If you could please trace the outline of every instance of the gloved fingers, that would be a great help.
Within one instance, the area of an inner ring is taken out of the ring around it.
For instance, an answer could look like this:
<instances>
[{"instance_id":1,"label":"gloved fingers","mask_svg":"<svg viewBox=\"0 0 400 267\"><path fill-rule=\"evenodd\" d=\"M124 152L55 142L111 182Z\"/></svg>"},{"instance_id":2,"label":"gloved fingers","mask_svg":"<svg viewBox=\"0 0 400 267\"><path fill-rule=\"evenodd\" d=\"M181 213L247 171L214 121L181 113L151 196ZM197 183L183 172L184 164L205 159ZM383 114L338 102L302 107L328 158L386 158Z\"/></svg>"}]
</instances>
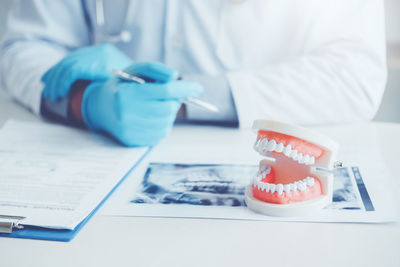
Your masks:
<instances>
[{"instance_id":1,"label":"gloved fingers","mask_svg":"<svg viewBox=\"0 0 400 267\"><path fill-rule=\"evenodd\" d=\"M117 93L115 96L116 102L116 107L118 107L118 113L124 113L120 115L128 114L127 115L131 114L140 113L142 117L146 118L153 117L159 117L168 116L172 114L175 115L180 108L181 104L178 100L147 100L137 99L129 97L126 97L126 95Z\"/></svg>"},{"instance_id":2,"label":"gloved fingers","mask_svg":"<svg viewBox=\"0 0 400 267\"><path fill-rule=\"evenodd\" d=\"M170 132L176 117L177 112L181 103L177 100L170 100L164 101L129 98L124 97L124 95L120 95L114 91L114 83L119 83L116 79L112 79L106 82L94 82L86 89L82 103L82 111L85 122L91 130L99 131L103 130L109 133L126 146L136 146L153 145L166 136Z\"/></svg>"},{"instance_id":3,"label":"gloved fingers","mask_svg":"<svg viewBox=\"0 0 400 267\"><path fill-rule=\"evenodd\" d=\"M65 58L67 65L75 65L75 63L84 61L85 68L95 66L95 68L100 69L104 72L108 73L113 69L123 69L132 64L132 60L117 48L114 45L106 43L107 44L103 44L95 46L90 46L78 49L72 52ZM96 69L92 69L92 73L96 71ZM80 66L83 64L77 64Z\"/></svg>"},{"instance_id":4,"label":"gloved fingers","mask_svg":"<svg viewBox=\"0 0 400 267\"><path fill-rule=\"evenodd\" d=\"M177 99L197 96L203 92L203 88L200 84L196 82L182 81L176 81L165 84L161 85L155 84L146 84L148 87L146 91L149 93L149 97L155 99Z\"/></svg>"},{"instance_id":5,"label":"gloved fingers","mask_svg":"<svg viewBox=\"0 0 400 267\"><path fill-rule=\"evenodd\" d=\"M100 81L105 81L113 77L111 73L106 67L102 66L99 64L94 63L92 66L82 67L77 67L69 70L63 77L62 83L65 88L69 89L75 81L79 80Z\"/></svg>"},{"instance_id":6,"label":"gloved fingers","mask_svg":"<svg viewBox=\"0 0 400 267\"><path fill-rule=\"evenodd\" d=\"M118 85L118 92L122 97L134 99L155 100L160 100L177 99L198 96L203 90L202 86L199 83L186 81L176 81L163 84L151 83L142 84L138 84L126 82L120 82Z\"/></svg>"},{"instance_id":7,"label":"gloved fingers","mask_svg":"<svg viewBox=\"0 0 400 267\"><path fill-rule=\"evenodd\" d=\"M124 145L129 147L136 146L152 146L156 145L159 141L167 136L172 128L172 124L170 127L164 128L141 128L141 126L134 126L127 130L121 131L112 135L119 141Z\"/></svg>"},{"instance_id":8,"label":"gloved fingers","mask_svg":"<svg viewBox=\"0 0 400 267\"><path fill-rule=\"evenodd\" d=\"M52 72L47 72L43 78L45 85L43 92L43 96L51 100L55 101L60 98L66 97L73 83L79 80L100 81L104 81L108 79L112 78L112 74L107 70L98 66L95 64L90 67L79 67L77 66L73 68L65 70L61 68L55 68ZM51 79L47 78L51 76Z\"/></svg>"},{"instance_id":9,"label":"gloved fingers","mask_svg":"<svg viewBox=\"0 0 400 267\"><path fill-rule=\"evenodd\" d=\"M54 101L55 100L57 91L63 87L60 82L57 87L57 83L59 83L60 78L61 80L59 69L60 71L60 62L53 67L48 70L42 77L42 81L44 82L43 96Z\"/></svg>"},{"instance_id":10,"label":"gloved fingers","mask_svg":"<svg viewBox=\"0 0 400 267\"><path fill-rule=\"evenodd\" d=\"M177 101L161 101L141 102L135 101L128 106L124 105L118 110L116 123L118 126L111 129L120 139L125 140L125 145L128 141L131 143L138 142L142 142L142 138L148 140L158 139L151 142L153 143L166 136L172 127L176 118L177 111L178 111L181 104ZM141 139L136 139L138 135L142 135ZM147 146L152 144L146 143ZM153 136L153 138L149 137Z\"/></svg>"},{"instance_id":11,"label":"gloved fingers","mask_svg":"<svg viewBox=\"0 0 400 267\"><path fill-rule=\"evenodd\" d=\"M125 130L129 130L132 126L134 126L143 130L148 129L150 129L160 131L167 128L172 127L173 124L176 118L176 114L172 115L160 117L154 117L156 116L145 118L144 118L138 114L131 114L128 116L123 116L123 119L119 120L118 123L122 126L120 127L125 127Z\"/></svg>"},{"instance_id":12,"label":"gloved fingers","mask_svg":"<svg viewBox=\"0 0 400 267\"><path fill-rule=\"evenodd\" d=\"M117 120L121 125L125 125L128 129L132 125L140 126L140 128L144 129L151 128L149 129L160 128L166 128L171 126L174 122L178 111L180 106L179 101L174 103L166 103L160 108L156 105L154 108L150 106L145 106L144 109L138 109L136 110L132 109L128 109L120 110L116 115ZM166 111L164 113L161 111Z\"/></svg>"},{"instance_id":13,"label":"gloved fingers","mask_svg":"<svg viewBox=\"0 0 400 267\"><path fill-rule=\"evenodd\" d=\"M141 63L136 63L126 68L125 71L130 72L128 73L138 74L145 77L155 80L155 82L161 83L165 83L176 80L178 76L179 75L177 71L165 65L160 63L150 62L139 62Z\"/></svg>"},{"instance_id":14,"label":"gloved fingers","mask_svg":"<svg viewBox=\"0 0 400 267\"><path fill-rule=\"evenodd\" d=\"M132 62L128 57L112 45L108 44L98 46L93 46L81 48L72 52L45 73L42 78L45 85L43 92L43 96L54 101L67 95L73 83L78 80L100 81L112 78L111 69L122 69L131 64Z\"/></svg>"}]
</instances>

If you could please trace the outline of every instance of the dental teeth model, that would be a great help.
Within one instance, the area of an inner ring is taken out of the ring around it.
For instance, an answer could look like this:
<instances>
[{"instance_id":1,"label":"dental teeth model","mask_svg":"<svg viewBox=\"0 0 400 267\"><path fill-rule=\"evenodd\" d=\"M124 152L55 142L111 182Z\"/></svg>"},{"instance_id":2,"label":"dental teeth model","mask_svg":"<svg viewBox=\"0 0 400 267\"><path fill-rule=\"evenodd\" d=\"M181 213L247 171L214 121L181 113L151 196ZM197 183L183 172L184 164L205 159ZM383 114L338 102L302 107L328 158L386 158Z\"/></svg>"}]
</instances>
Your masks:
<instances>
[{"instance_id":1,"label":"dental teeth model","mask_svg":"<svg viewBox=\"0 0 400 267\"><path fill-rule=\"evenodd\" d=\"M257 132L257 139L253 148L260 154L268 158L260 161L259 168L252 181L246 190L246 203L249 208L257 212L274 216L296 216L305 214L311 211L321 209L331 202L333 190L333 174L328 171L333 169L338 149L338 144L329 138L313 131L300 127L275 121L261 120L256 120L253 125L253 129Z\"/></svg>"}]
</instances>

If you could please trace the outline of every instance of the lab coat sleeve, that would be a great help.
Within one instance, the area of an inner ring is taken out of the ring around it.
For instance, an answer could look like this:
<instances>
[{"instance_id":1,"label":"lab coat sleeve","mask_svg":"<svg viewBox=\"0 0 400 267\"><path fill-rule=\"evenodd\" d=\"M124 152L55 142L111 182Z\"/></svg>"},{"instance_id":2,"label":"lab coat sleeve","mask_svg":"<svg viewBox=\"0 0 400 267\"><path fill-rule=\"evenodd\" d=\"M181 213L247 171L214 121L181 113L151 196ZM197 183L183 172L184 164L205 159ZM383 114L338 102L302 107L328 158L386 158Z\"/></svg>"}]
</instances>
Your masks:
<instances>
[{"instance_id":1,"label":"lab coat sleeve","mask_svg":"<svg viewBox=\"0 0 400 267\"><path fill-rule=\"evenodd\" d=\"M249 127L255 119L261 118L278 120L300 124L322 124L371 120L378 109L383 94L387 76L385 46L383 1L368 0L349 3L347 10L337 10L321 14L310 29L310 36L305 45L311 49L291 60L272 65L268 65L252 70L241 69L230 71L227 75L231 87L239 118L240 127ZM326 10L332 9L337 1L326 1Z\"/></svg>"},{"instance_id":2,"label":"lab coat sleeve","mask_svg":"<svg viewBox=\"0 0 400 267\"><path fill-rule=\"evenodd\" d=\"M31 1L14 1L13 6L10 11L7 22L7 29L1 44L0 53L0 73L1 87L7 90L12 96L17 101L38 115L40 111L40 103L43 86L41 79L42 75L51 67L64 57L72 49L88 44L88 29L86 25L80 0L59 1L43 0L33 0Z\"/></svg>"}]
</instances>

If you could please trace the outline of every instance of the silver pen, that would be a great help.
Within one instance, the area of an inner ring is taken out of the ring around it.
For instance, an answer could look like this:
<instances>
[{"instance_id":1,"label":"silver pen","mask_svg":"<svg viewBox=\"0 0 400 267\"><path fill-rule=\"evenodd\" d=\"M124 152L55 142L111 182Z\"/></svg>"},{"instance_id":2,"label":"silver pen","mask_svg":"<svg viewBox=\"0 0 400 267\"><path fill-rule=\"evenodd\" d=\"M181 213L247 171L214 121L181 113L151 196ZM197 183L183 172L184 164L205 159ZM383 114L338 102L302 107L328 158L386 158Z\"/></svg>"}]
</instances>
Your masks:
<instances>
[{"instance_id":1,"label":"silver pen","mask_svg":"<svg viewBox=\"0 0 400 267\"><path fill-rule=\"evenodd\" d=\"M137 82L135 83L143 84L147 82L153 82L155 81L151 79L137 74L135 74L120 70L111 70L112 73L121 79L128 81ZM193 104L213 112L219 112L219 109L214 105L198 99L193 97L189 97L184 99L180 99L181 102L187 104Z\"/></svg>"}]
</instances>

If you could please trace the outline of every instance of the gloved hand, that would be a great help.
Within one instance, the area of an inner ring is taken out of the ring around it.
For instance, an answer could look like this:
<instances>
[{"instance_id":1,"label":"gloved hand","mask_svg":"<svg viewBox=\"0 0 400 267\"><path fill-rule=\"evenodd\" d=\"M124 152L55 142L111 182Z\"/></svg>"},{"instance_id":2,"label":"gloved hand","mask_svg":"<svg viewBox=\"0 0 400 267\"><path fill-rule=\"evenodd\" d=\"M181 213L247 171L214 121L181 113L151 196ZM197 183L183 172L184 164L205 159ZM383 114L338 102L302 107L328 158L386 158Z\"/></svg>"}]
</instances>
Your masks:
<instances>
[{"instance_id":1,"label":"gloved hand","mask_svg":"<svg viewBox=\"0 0 400 267\"><path fill-rule=\"evenodd\" d=\"M47 71L42 77L42 81L45 85L43 91L43 96L48 99L54 101L67 96L73 83L78 80L87 80L94 81L98 80L103 81L112 78L111 69L123 69L132 64L132 60L130 59L110 43L97 46L91 46L79 49L70 53L58 63Z\"/></svg>"},{"instance_id":2,"label":"gloved hand","mask_svg":"<svg viewBox=\"0 0 400 267\"><path fill-rule=\"evenodd\" d=\"M154 145L168 134L172 127L178 111L181 105L179 99L184 98L198 96L202 91L202 87L197 83L185 81L176 81L178 74L176 71L164 65L155 63L136 63L127 68L126 71L148 77L157 81L153 83L140 84L122 80L118 78L114 78L104 82L93 82L86 88L82 102L82 115L87 126L90 130L104 131L110 134L126 146L143 146Z\"/></svg>"}]
</instances>

